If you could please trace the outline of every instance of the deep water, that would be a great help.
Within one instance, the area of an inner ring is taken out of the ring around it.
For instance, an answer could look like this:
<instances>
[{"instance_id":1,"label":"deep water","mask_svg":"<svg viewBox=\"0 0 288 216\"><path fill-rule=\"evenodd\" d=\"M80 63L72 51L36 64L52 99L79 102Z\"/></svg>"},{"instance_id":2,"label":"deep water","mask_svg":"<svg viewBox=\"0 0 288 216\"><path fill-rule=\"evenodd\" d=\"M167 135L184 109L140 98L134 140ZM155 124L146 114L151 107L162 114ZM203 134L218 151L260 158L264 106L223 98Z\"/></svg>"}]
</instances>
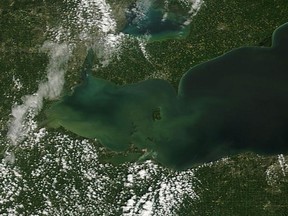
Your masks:
<instances>
[{"instance_id":1,"label":"deep water","mask_svg":"<svg viewBox=\"0 0 288 216\"><path fill-rule=\"evenodd\" d=\"M128 85L119 86L111 82L93 77L90 72L93 64L93 51L90 49L83 67L83 83L76 87L72 93L64 97L47 111L49 126L57 127L61 126L81 136L89 138L97 138L105 147L117 151L122 151L133 145L145 151L147 155L165 165L177 169L184 169L192 166L192 164L213 161L228 156L247 151L251 151L260 154L269 154L286 153L288 148L288 24L284 24L273 33L271 48L245 47L233 50L217 58L192 68L183 75L179 85L178 94L167 81L154 79Z\"/></svg>"}]
</instances>

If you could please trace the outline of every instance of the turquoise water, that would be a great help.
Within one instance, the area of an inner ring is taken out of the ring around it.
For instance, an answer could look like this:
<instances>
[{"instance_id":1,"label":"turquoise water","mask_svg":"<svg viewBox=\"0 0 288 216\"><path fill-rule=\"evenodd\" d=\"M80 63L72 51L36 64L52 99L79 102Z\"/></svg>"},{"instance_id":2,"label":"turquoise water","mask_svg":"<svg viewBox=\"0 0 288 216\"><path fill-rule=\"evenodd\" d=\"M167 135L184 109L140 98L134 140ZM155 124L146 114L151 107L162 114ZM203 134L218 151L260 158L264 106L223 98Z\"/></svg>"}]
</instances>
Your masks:
<instances>
[{"instance_id":1,"label":"turquoise water","mask_svg":"<svg viewBox=\"0 0 288 216\"><path fill-rule=\"evenodd\" d=\"M150 152L154 159L167 166L178 169L187 168L196 163L213 161L223 157L245 151L251 151L262 154L273 154L287 152L288 148L287 142L288 138L287 128L288 114L288 72L288 23L277 29L273 35L273 43L271 48L247 47L236 49L208 62L195 66L184 74L179 85L178 94L167 81L156 79L148 80L133 84L119 86L111 82L93 77L90 72L92 66L93 50L89 50L83 69L83 83L74 89L72 94L64 97L47 111L48 118L51 126L61 126L83 137L99 139L104 146L115 151L124 151L132 144L140 149ZM155 119L155 110L159 111Z\"/></svg>"},{"instance_id":2,"label":"turquoise water","mask_svg":"<svg viewBox=\"0 0 288 216\"><path fill-rule=\"evenodd\" d=\"M162 40L174 38L184 38L189 35L190 27L182 24L188 19L187 14L184 14L184 12L177 11L173 12L169 11L165 11L165 10L154 2L147 11L142 12L136 12L131 9L126 15L126 19L127 23L126 25L122 30L122 32L130 35L137 36L146 36L144 35L150 36L150 41L158 40ZM165 12L167 17L164 18Z\"/></svg>"}]
</instances>

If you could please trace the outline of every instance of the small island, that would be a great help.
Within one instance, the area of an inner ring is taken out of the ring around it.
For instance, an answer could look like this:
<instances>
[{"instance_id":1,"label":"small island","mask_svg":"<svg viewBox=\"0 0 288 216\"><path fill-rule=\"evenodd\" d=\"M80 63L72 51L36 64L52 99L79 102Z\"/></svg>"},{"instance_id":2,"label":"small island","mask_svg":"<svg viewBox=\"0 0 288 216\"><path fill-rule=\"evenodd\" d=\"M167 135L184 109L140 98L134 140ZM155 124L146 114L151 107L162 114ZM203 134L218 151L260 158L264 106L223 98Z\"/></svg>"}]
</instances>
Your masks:
<instances>
[{"instance_id":1,"label":"small island","mask_svg":"<svg viewBox=\"0 0 288 216\"><path fill-rule=\"evenodd\" d=\"M145 157L154 159L164 165L176 169L186 169L197 163L214 161L223 157L250 151L259 154L271 154L286 153L288 149L288 111L288 60L288 22L274 31L272 39L272 47L242 47L231 51L217 58L193 67L183 75L178 88L178 92L165 80L155 79L147 80L137 83L119 86L109 81L93 77L91 73L94 56L93 49L89 50L82 69L83 82L74 89L71 95L66 95L47 110L47 125L53 127L61 126L81 136L88 138L96 138L106 147L114 151L124 151L132 145L144 151ZM157 109L157 117L154 116Z\"/></svg>"}]
</instances>

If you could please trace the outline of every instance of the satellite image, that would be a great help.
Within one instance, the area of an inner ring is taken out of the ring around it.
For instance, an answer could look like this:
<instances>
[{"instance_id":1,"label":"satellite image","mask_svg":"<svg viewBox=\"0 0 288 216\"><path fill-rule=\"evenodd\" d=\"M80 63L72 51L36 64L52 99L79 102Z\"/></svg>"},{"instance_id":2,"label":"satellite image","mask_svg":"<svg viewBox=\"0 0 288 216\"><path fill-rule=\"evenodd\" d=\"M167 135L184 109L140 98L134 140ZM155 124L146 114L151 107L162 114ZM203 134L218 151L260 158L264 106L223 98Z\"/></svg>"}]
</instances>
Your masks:
<instances>
[{"instance_id":1,"label":"satellite image","mask_svg":"<svg viewBox=\"0 0 288 216\"><path fill-rule=\"evenodd\" d=\"M286 71L288 67L288 2L283 0L123 0L2 0L0 4L0 99L0 215L73 215L152 216L156 215L203 216L283 216L288 215L288 128L286 123L288 119L288 75Z\"/></svg>"}]
</instances>

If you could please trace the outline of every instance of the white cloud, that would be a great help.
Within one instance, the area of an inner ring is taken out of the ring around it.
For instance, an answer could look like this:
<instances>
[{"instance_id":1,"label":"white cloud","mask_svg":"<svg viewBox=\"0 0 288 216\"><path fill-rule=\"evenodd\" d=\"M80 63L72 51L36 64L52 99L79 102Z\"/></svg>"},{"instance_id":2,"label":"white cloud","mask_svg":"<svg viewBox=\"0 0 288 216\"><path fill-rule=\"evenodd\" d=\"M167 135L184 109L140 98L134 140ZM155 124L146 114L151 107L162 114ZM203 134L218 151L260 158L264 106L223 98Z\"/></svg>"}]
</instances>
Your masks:
<instances>
[{"instance_id":1,"label":"white cloud","mask_svg":"<svg viewBox=\"0 0 288 216\"><path fill-rule=\"evenodd\" d=\"M9 124L9 128L7 136L13 145L16 145L23 140L30 130L36 127L31 125L34 117L39 113L43 106L43 100L46 99L52 100L57 98L60 94L62 90L64 83L64 76L66 68L67 63L71 54L71 52L67 44L58 44L50 42L45 42L40 50L40 51L48 53L49 59L49 63L47 67L47 81L44 81L39 84L38 89L35 93L30 95L26 95L22 97L22 104L15 104L12 108L11 117Z\"/></svg>"}]
</instances>

